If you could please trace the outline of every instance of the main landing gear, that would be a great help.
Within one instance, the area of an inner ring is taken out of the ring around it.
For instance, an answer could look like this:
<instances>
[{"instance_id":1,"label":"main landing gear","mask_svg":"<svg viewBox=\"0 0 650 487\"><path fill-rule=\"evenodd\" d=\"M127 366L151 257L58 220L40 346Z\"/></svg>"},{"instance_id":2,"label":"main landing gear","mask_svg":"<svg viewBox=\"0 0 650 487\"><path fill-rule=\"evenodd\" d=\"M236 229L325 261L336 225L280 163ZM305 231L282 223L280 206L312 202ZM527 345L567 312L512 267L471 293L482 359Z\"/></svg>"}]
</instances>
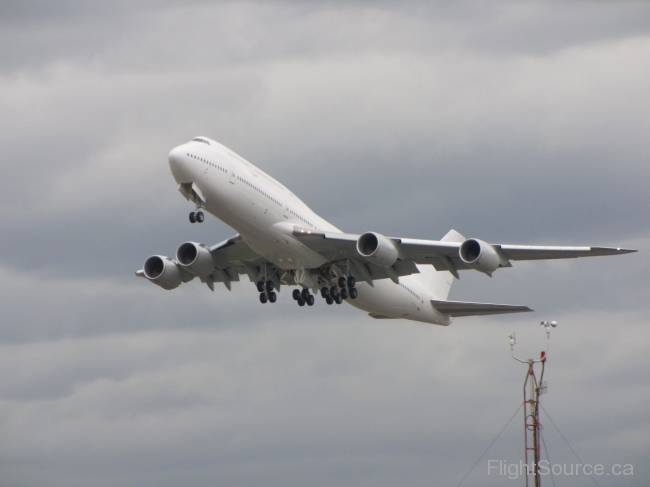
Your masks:
<instances>
[{"instance_id":1,"label":"main landing gear","mask_svg":"<svg viewBox=\"0 0 650 487\"><path fill-rule=\"evenodd\" d=\"M204 220L204 215L202 211L198 211L196 212L191 212L189 215L189 221L192 223L197 223L195 222L202 223Z\"/></svg>"},{"instance_id":2,"label":"main landing gear","mask_svg":"<svg viewBox=\"0 0 650 487\"><path fill-rule=\"evenodd\" d=\"M308 292L310 291L306 288L303 288L302 291L298 289L294 289L292 295L293 299L296 300L299 306L303 306L306 304L309 306L313 306L315 302L315 299L313 295Z\"/></svg>"},{"instance_id":3,"label":"main landing gear","mask_svg":"<svg viewBox=\"0 0 650 487\"><path fill-rule=\"evenodd\" d=\"M356 299L358 295L358 291L355 287L356 282L354 276L340 276L337 281L338 287L336 285L329 288L324 286L321 290L321 295L326 301L329 306L334 303L341 304L345 300L349 298L352 299Z\"/></svg>"},{"instance_id":4,"label":"main landing gear","mask_svg":"<svg viewBox=\"0 0 650 487\"><path fill-rule=\"evenodd\" d=\"M274 291L274 285L273 281L269 280L265 282L263 281L258 281L256 285L257 289L260 293L259 299L262 304L265 304L267 301L274 304L277 300L277 295Z\"/></svg>"},{"instance_id":5,"label":"main landing gear","mask_svg":"<svg viewBox=\"0 0 650 487\"><path fill-rule=\"evenodd\" d=\"M320 291L321 297L326 301L328 305L336 304L340 304L347 299L357 299L358 292L355 286L356 282L354 276L342 276L337 279L336 284L330 287L322 287ZM277 295L274 291L274 284L272 280L261 280L256 283L256 287L259 293L260 302L263 304L267 302L275 303L277 299ZM293 299L302 307L306 305L312 307L315 303L315 296L311 294L309 288L298 289L293 290L292 295Z\"/></svg>"}]
</instances>

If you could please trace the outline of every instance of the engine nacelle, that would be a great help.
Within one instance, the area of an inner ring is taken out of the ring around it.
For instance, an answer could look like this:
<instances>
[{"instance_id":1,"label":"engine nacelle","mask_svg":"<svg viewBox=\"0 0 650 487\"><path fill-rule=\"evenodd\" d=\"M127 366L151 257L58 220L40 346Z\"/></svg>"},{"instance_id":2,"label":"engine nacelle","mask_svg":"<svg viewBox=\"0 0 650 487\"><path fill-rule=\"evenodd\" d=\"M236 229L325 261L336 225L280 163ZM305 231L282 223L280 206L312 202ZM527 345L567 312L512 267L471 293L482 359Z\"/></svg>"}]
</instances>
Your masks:
<instances>
[{"instance_id":1,"label":"engine nacelle","mask_svg":"<svg viewBox=\"0 0 650 487\"><path fill-rule=\"evenodd\" d=\"M460 259L469 267L484 273L490 276L496 269L500 267L502 259L496 250L490 244L478 239L466 239L461 245L459 251Z\"/></svg>"},{"instance_id":2,"label":"engine nacelle","mask_svg":"<svg viewBox=\"0 0 650 487\"><path fill-rule=\"evenodd\" d=\"M181 270L177 264L166 256L155 255L150 257L145 261L143 269L145 277L155 284L156 284L165 289L170 290L179 286L182 281Z\"/></svg>"},{"instance_id":3,"label":"engine nacelle","mask_svg":"<svg viewBox=\"0 0 650 487\"><path fill-rule=\"evenodd\" d=\"M392 266L398 259L399 253L394 244L387 238L380 234L373 232L368 232L361 235L357 242L357 251L361 256L375 264L386 267Z\"/></svg>"},{"instance_id":4,"label":"engine nacelle","mask_svg":"<svg viewBox=\"0 0 650 487\"><path fill-rule=\"evenodd\" d=\"M185 242L178 247L176 254L176 258L180 266L184 269L199 277L204 277L212 273L216 267L212 256L209 250L202 244L194 242Z\"/></svg>"}]
</instances>

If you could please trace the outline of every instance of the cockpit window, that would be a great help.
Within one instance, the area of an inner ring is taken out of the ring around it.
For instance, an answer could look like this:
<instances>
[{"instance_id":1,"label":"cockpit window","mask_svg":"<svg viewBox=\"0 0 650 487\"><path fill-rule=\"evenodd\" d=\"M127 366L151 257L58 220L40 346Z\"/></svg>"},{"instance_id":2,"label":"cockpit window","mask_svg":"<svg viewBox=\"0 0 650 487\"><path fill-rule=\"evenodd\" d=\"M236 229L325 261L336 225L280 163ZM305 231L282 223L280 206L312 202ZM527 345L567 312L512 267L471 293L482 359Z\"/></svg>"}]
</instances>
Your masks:
<instances>
[{"instance_id":1,"label":"cockpit window","mask_svg":"<svg viewBox=\"0 0 650 487\"><path fill-rule=\"evenodd\" d=\"M202 138L198 137L196 138L194 138L193 141L196 141L206 143L208 145L210 145L210 143L206 140Z\"/></svg>"}]
</instances>

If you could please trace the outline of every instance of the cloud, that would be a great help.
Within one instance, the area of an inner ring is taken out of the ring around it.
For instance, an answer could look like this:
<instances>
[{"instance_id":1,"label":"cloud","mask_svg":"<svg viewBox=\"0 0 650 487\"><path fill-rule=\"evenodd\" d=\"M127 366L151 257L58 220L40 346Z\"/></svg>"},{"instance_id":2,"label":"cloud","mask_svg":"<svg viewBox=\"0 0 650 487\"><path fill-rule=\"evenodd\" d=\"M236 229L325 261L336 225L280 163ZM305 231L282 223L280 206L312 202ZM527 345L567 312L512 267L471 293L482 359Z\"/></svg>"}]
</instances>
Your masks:
<instances>
[{"instance_id":1,"label":"cloud","mask_svg":"<svg viewBox=\"0 0 650 487\"><path fill-rule=\"evenodd\" d=\"M458 483L519 404L523 371L508 355L507 336L516 329L520 354L536 355L545 342L537 321L556 319L544 406L585 461L635 464L635 475L628 485L647 485L641 452L647 450L647 388L643 382L647 344L648 168L648 6L640 2L387 3L383 2L161 2L79 3L7 2L0 20L0 40L6 48L0 64L0 130L4 175L0 182L0 258L0 370L0 482L4 485L215 485L374 485ZM213 244L235 232L210 216L203 225L189 225L186 214L193 208L178 195L167 165L168 150L200 133L219 140L287 185L318 213L346 231L438 239L451 227L466 235L504 243L627 246L642 252L622 257L522 263L488 277L466 271L452 289L451 299L527 304L539 311L536 315L458 319L449 329L399 321L375 321L349 306L298 308L282 290L278 304L262 306L247 279L213 293L196 281L168 293L132 275L149 254L173 255L178 244L190 240ZM489 453L518 461L522 444L517 417ZM551 424L543 431L553 460L572 457ZM465 485L501 485L482 462Z\"/></svg>"},{"instance_id":2,"label":"cloud","mask_svg":"<svg viewBox=\"0 0 650 487\"><path fill-rule=\"evenodd\" d=\"M4 379L1 387L5 414L3 458L28 458L42 469L63 475L62 482L97 473L99 483L121 482L127 485L173 485L177 469L187 470L189 483L202 485L208 476L222 484L243 480L257 484L272 476L279 483L301 484L306 476L325 484L331 478L366 484L374 479L373 469L386 474L383 483L415 466L415 484L427 477L458 480L517 407L524 368L510 359L507 348L508 325L496 323L453 324L453 329L396 323L379 324L356 317L337 324L323 318L305 324L294 318L288 324L261 324L245 333L235 329L226 332L158 331L5 347L3 365L11 364L16 380ZM625 331L613 334L609 325L593 325L602 315L569 315L554 332L547 377L551 386L544 407L587 460L614 463L617 454L589 445L605 431L634 438L621 417L634 418L643 424L643 407L648 392L638 384L648 345L642 318L627 313ZM517 353L527 354L543 344L543 333L522 319L509 324L520 330ZM604 396L600 381L584 385L584 377L610 372L616 378L632 373L628 382L616 386L613 394ZM43 383L67 385L62 397L35 397L20 391ZM501 447L520 442L519 428L510 428ZM617 421L594 430L592 424L616 411ZM546 437L555 444L560 439L547 422ZM641 458L628 454L628 461L641 463ZM621 394L631 399L623 404L617 399ZM476 476L487 481L484 467ZM622 351L627 356L624 364L617 358ZM583 354L572 355L578 344ZM641 448L644 440L633 440Z\"/></svg>"}]
</instances>

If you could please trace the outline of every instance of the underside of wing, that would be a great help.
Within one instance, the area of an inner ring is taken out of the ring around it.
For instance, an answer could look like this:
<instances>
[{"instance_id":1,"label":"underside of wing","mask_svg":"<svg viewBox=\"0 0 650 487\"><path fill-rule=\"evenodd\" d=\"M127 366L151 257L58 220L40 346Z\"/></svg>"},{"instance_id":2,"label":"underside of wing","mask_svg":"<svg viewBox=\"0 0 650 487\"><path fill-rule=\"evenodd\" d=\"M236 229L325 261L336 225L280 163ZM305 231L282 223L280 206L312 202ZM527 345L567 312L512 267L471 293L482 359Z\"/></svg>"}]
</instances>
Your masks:
<instances>
[{"instance_id":1,"label":"underside of wing","mask_svg":"<svg viewBox=\"0 0 650 487\"><path fill-rule=\"evenodd\" d=\"M457 270L467 268L460 259L458 251L460 245L464 238L452 229L441 241L431 241L381 237L386 244L394 248L395 252L395 259L387 263L382 264L375 258L369 258L358 251L358 241L366 235L316 231L296 226L293 233L304 245L323 256L330 262L345 261L350 260L352 270L356 277L367 281L389 278L396 281L398 277L419 273L416 264L431 264L438 270L449 271L457 277Z\"/></svg>"},{"instance_id":2,"label":"underside of wing","mask_svg":"<svg viewBox=\"0 0 650 487\"><path fill-rule=\"evenodd\" d=\"M253 283L263 278L274 281L276 288L280 290L280 276L277 275L275 266L269 265L267 270L264 265L271 264L267 259L261 256L256 252L242 239L240 235L236 235L229 239L213 246L209 248L215 264L215 271L209 276L216 282L223 282L230 290L230 281L240 281L239 274L246 274Z\"/></svg>"},{"instance_id":3,"label":"underside of wing","mask_svg":"<svg viewBox=\"0 0 650 487\"><path fill-rule=\"evenodd\" d=\"M469 302L447 301L431 300L432 305L440 312L453 317L476 316L514 313L525 312L529 312L534 311L530 308L522 305L510 305L502 304L480 303Z\"/></svg>"},{"instance_id":4,"label":"underside of wing","mask_svg":"<svg viewBox=\"0 0 650 487\"><path fill-rule=\"evenodd\" d=\"M295 226L293 234L302 243L310 249L318 253L330 261L334 261L358 256L356 249L356 244L360 235L343 233L315 231L316 230Z\"/></svg>"},{"instance_id":5,"label":"underside of wing","mask_svg":"<svg viewBox=\"0 0 650 487\"><path fill-rule=\"evenodd\" d=\"M365 274L365 280L388 278L395 280L400 276L419 272L415 264L430 264L438 271L448 271L458 279L460 270L473 269L490 275L499 268L512 266L511 261L523 260L562 259L597 256L620 255L637 251L631 249L608 247L531 246L519 245L491 244L478 239L467 239L454 230L449 231L440 241L387 237L371 232L362 235L331 232L323 232L299 227L295 227L293 234L306 246L333 262L349 259ZM364 252L364 242L371 242L369 248L372 252ZM383 255L387 260L380 262Z\"/></svg>"}]
</instances>

